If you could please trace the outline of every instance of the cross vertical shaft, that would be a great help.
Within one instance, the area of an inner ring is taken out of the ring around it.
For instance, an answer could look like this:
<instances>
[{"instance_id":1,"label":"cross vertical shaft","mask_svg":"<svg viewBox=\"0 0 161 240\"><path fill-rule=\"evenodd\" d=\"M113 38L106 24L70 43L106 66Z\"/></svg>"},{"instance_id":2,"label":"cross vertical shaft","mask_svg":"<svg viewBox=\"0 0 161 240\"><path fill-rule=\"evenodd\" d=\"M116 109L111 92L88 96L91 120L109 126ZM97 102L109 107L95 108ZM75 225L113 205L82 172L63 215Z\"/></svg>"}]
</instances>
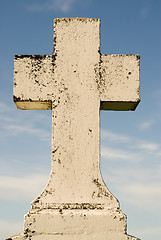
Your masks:
<instances>
[{"instance_id":1,"label":"cross vertical shaft","mask_svg":"<svg viewBox=\"0 0 161 240\"><path fill-rule=\"evenodd\" d=\"M100 37L99 35L100 21L96 19L88 20L88 25L86 19L73 19L71 24L69 19L55 19L54 46L54 57L55 61L54 76L56 87L55 94L52 99L53 108L52 113L52 171L50 180L45 190L40 197L41 201L37 202L33 206L45 207L46 205L52 207L56 204L60 204L65 202L70 204L79 203L77 204L85 203L98 204L102 203L114 204L112 195L106 188L102 180L99 167L100 155L99 143L100 141L100 95L98 87L98 77L95 70L99 68L100 56ZM117 201L114 203L117 205Z\"/></svg>"},{"instance_id":2,"label":"cross vertical shaft","mask_svg":"<svg viewBox=\"0 0 161 240\"><path fill-rule=\"evenodd\" d=\"M72 19L73 24L71 24L69 19L63 20L57 19L55 22L55 44L54 51L56 68L54 74L58 84L57 100L53 102L53 141L52 145L53 151L52 159L53 165L53 183L54 185L56 202L83 203L94 201L95 194L93 190L94 181L99 178L99 115L100 103L99 92L97 89L97 81L95 74L95 70L98 66L100 56L99 51L100 44L99 27L100 22L96 19L88 20L88 25L86 19Z\"/></svg>"}]
</instances>

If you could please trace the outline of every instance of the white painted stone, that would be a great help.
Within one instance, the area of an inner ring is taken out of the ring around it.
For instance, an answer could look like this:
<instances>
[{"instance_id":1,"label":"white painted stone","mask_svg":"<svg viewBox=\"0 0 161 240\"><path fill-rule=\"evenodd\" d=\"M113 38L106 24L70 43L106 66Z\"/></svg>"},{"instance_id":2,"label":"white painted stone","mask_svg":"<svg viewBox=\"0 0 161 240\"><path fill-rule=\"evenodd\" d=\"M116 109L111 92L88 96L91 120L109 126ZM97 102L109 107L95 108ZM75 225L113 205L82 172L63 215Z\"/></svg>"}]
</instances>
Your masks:
<instances>
[{"instance_id":1,"label":"white painted stone","mask_svg":"<svg viewBox=\"0 0 161 240\"><path fill-rule=\"evenodd\" d=\"M17 108L22 109L52 109L52 105L51 101L54 87L54 76L53 72L54 64L53 66L54 61L53 56L44 55L38 56L40 55L16 55L14 63L14 87L13 92L14 98Z\"/></svg>"},{"instance_id":2,"label":"white painted stone","mask_svg":"<svg viewBox=\"0 0 161 240\"><path fill-rule=\"evenodd\" d=\"M7 240L24 240L24 234L22 232L21 234L15 235L10 238L6 239Z\"/></svg>"},{"instance_id":3,"label":"white painted stone","mask_svg":"<svg viewBox=\"0 0 161 240\"><path fill-rule=\"evenodd\" d=\"M14 91L14 100L18 108L23 109L52 109L52 169L49 181L45 189L38 198L32 202L32 208L25 217L24 234L24 238L35 240L54 239L66 240L70 239L79 240L93 240L97 239L106 240L123 240L128 239L132 240L137 239L126 234L126 218L119 208L119 204L116 198L112 195L103 182L100 172L100 109L107 110L134 110L140 101L139 90L139 55L100 55L100 19L63 18L54 20L54 51L53 56L20 56L15 56Z\"/></svg>"},{"instance_id":4,"label":"white painted stone","mask_svg":"<svg viewBox=\"0 0 161 240\"><path fill-rule=\"evenodd\" d=\"M104 210L88 210L90 209L84 210L62 210L61 212L58 210L52 210L46 209L48 210L42 210L39 212L35 211L35 213L32 212L27 218L27 222L25 222L25 229L31 229L27 231L28 235L32 234L32 239L43 239L45 235L46 239L57 239L57 237L64 239L88 239L86 240L95 239L101 239L105 240L110 239L117 239L121 240L128 239L123 229L126 229L126 217L122 214L120 210L115 211L114 209ZM128 238L130 239L135 239L137 238ZM36 222L33 220L36 219Z\"/></svg>"},{"instance_id":5,"label":"white painted stone","mask_svg":"<svg viewBox=\"0 0 161 240\"><path fill-rule=\"evenodd\" d=\"M139 75L140 55L101 55L101 84L100 88L101 96L101 110L135 110L140 99Z\"/></svg>"}]
</instances>

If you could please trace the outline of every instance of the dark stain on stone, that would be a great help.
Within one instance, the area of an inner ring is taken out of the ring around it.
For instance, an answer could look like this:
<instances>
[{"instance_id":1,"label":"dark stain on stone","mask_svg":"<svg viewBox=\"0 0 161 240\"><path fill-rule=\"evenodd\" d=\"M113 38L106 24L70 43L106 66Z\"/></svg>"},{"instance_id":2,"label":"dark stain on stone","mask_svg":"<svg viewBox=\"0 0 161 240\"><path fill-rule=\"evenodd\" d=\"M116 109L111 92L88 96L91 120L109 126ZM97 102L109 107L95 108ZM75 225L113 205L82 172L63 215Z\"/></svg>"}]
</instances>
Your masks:
<instances>
[{"instance_id":1,"label":"dark stain on stone","mask_svg":"<svg viewBox=\"0 0 161 240\"><path fill-rule=\"evenodd\" d=\"M61 160L59 159L58 158L58 163L61 164Z\"/></svg>"},{"instance_id":2,"label":"dark stain on stone","mask_svg":"<svg viewBox=\"0 0 161 240\"><path fill-rule=\"evenodd\" d=\"M109 194L103 186L99 183L98 179L94 179L93 181L96 185L98 189L97 196L97 197L102 198L103 196L108 197L109 197ZM93 196L94 198L94 195Z\"/></svg>"},{"instance_id":3,"label":"dark stain on stone","mask_svg":"<svg viewBox=\"0 0 161 240\"><path fill-rule=\"evenodd\" d=\"M24 230L24 237L25 239L29 239L30 240L32 236L31 232L32 233L36 231L30 232L32 231L28 229L30 228L28 228Z\"/></svg>"},{"instance_id":4,"label":"dark stain on stone","mask_svg":"<svg viewBox=\"0 0 161 240\"><path fill-rule=\"evenodd\" d=\"M93 191L92 195L92 199L93 197L94 199L95 191Z\"/></svg>"},{"instance_id":5,"label":"dark stain on stone","mask_svg":"<svg viewBox=\"0 0 161 240\"><path fill-rule=\"evenodd\" d=\"M34 205L36 203L39 203L40 199L40 197L39 197L34 201Z\"/></svg>"},{"instance_id":6,"label":"dark stain on stone","mask_svg":"<svg viewBox=\"0 0 161 240\"><path fill-rule=\"evenodd\" d=\"M56 205L51 208L56 209L60 209L58 210L62 212L62 209L66 210L70 209L71 210L95 210L93 209L103 210L104 208L105 207L101 204L89 203L66 203L62 204L60 206Z\"/></svg>"},{"instance_id":7,"label":"dark stain on stone","mask_svg":"<svg viewBox=\"0 0 161 240\"><path fill-rule=\"evenodd\" d=\"M59 147L56 148L56 149L52 151L53 154L57 151Z\"/></svg>"},{"instance_id":8,"label":"dark stain on stone","mask_svg":"<svg viewBox=\"0 0 161 240\"><path fill-rule=\"evenodd\" d=\"M28 58L36 60L40 60L41 59L42 60L46 58L46 56L49 56L47 55L16 55L13 57L17 60L18 59Z\"/></svg>"},{"instance_id":9,"label":"dark stain on stone","mask_svg":"<svg viewBox=\"0 0 161 240\"><path fill-rule=\"evenodd\" d=\"M60 214L62 214L62 209L59 209Z\"/></svg>"},{"instance_id":10,"label":"dark stain on stone","mask_svg":"<svg viewBox=\"0 0 161 240\"><path fill-rule=\"evenodd\" d=\"M111 195L110 194L110 199L113 200L113 196Z\"/></svg>"},{"instance_id":11,"label":"dark stain on stone","mask_svg":"<svg viewBox=\"0 0 161 240\"><path fill-rule=\"evenodd\" d=\"M17 96L13 95L13 101L16 102L21 101L21 98L19 97L15 97Z\"/></svg>"},{"instance_id":12,"label":"dark stain on stone","mask_svg":"<svg viewBox=\"0 0 161 240\"><path fill-rule=\"evenodd\" d=\"M98 187L102 186L101 185L98 180L99 179L94 179L93 181L97 186Z\"/></svg>"}]
</instances>

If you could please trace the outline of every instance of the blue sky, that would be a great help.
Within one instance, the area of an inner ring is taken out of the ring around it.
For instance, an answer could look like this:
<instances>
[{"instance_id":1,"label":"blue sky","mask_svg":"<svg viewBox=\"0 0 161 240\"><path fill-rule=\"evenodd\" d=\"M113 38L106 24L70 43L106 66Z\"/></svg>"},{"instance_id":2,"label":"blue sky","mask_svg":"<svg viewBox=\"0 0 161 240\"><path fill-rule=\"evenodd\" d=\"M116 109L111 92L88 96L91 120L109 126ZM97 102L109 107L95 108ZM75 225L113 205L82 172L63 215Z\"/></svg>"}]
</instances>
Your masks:
<instances>
[{"instance_id":1,"label":"blue sky","mask_svg":"<svg viewBox=\"0 0 161 240\"><path fill-rule=\"evenodd\" d=\"M44 189L49 177L51 160L51 111L25 111L17 110L12 100L13 89L13 80L14 54L52 54L53 44L53 19L59 17L89 17L101 19L101 54L141 54L141 69L140 73L141 89L141 102L135 112L123 112L101 111L101 171L105 182L112 193L119 199L122 211L128 216L128 232L144 240L161 240L161 127L160 123L161 117L161 34L160 26L161 20L161 0L155 0L63 0L13 0L0 0L0 29L1 33L0 58L0 239L22 232L24 215L29 211L31 202Z\"/></svg>"}]
</instances>

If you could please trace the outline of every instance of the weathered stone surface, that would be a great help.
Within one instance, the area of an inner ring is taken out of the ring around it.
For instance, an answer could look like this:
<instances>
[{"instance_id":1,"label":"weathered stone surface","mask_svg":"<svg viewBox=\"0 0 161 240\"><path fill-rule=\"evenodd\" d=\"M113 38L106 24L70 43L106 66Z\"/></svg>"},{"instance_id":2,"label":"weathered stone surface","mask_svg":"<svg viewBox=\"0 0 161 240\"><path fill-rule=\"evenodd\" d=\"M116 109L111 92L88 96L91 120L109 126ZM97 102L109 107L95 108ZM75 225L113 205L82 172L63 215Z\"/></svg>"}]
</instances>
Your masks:
<instances>
[{"instance_id":1,"label":"weathered stone surface","mask_svg":"<svg viewBox=\"0 0 161 240\"><path fill-rule=\"evenodd\" d=\"M15 235L11 237L6 239L7 240L24 240L25 238L24 239L24 234L23 233L21 234Z\"/></svg>"},{"instance_id":2,"label":"weathered stone surface","mask_svg":"<svg viewBox=\"0 0 161 240\"><path fill-rule=\"evenodd\" d=\"M115 55L101 55L101 72L100 70L101 76L100 87L101 109L104 110L120 110L118 111L125 110L135 110L140 100L140 84L139 77L140 55Z\"/></svg>"},{"instance_id":3,"label":"weathered stone surface","mask_svg":"<svg viewBox=\"0 0 161 240\"><path fill-rule=\"evenodd\" d=\"M52 109L52 97L54 93L54 76L53 72L54 64L54 57L47 55L16 55L14 59L14 82L13 99L16 104L17 108L22 109L43 109L45 110Z\"/></svg>"},{"instance_id":4,"label":"weathered stone surface","mask_svg":"<svg viewBox=\"0 0 161 240\"><path fill-rule=\"evenodd\" d=\"M123 240L128 239L132 240L137 239L126 234L126 216L120 211L118 201L110 192L105 185L100 174L100 109L107 110L134 110L140 101L139 90L139 55L100 55L100 20L98 19L63 18L54 20L54 49L53 56L26 56L20 55L15 57L14 90L14 100L18 108L23 109L52 109L52 169L50 178L45 190L41 193L39 197L32 202L32 208L25 217L24 238L29 240L55 239L66 240L70 239L81 240L93 240L98 239L105 240Z\"/></svg>"},{"instance_id":5,"label":"weathered stone surface","mask_svg":"<svg viewBox=\"0 0 161 240\"><path fill-rule=\"evenodd\" d=\"M42 210L39 212L35 211L30 214L29 213L25 222L25 229L29 236L31 235L33 240L38 239L43 239L44 235L48 239L57 239L58 236L61 239L85 239L89 240L94 239L102 239L100 240L115 239L122 240L126 239L124 229L126 229L126 217L122 214L120 210L108 209L110 210L86 210L81 210L83 211L77 210Z\"/></svg>"}]
</instances>

